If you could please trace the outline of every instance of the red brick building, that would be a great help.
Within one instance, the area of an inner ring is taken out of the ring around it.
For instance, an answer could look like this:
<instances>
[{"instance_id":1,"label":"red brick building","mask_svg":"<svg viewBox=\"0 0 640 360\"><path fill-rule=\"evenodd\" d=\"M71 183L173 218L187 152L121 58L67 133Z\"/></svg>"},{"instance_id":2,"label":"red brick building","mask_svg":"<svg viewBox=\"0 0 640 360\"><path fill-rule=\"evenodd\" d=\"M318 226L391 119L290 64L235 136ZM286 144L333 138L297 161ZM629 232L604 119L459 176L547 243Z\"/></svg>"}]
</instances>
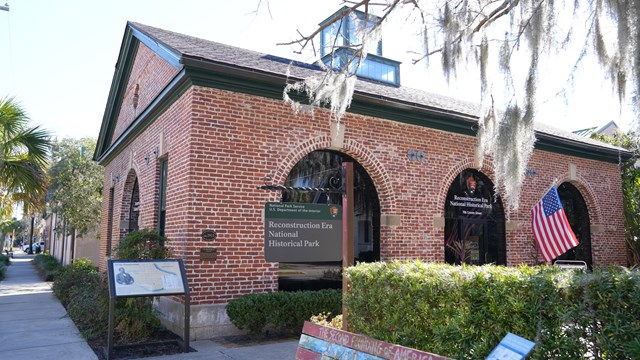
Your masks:
<instances>
[{"instance_id":1,"label":"red brick building","mask_svg":"<svg viewBox=\"0 0 640 360\"><path fill-rule=\"evenodd\" d=\"M159 229L168 237L173 256L184 260L192 297L191 337L198 339L233 332L223 309L228 301L247 293L279 290L280 263L265 262L263 210L266 202L301 201L294 196L258 189L267 175L274 184L300 184L299 178L330 179L322 174L344 159L356 162L356 196L362 207L356 209L356 258L363 261L418 258L438 262L496 263L508 266L540 262L531 232L531 209L554 180L581 245L567 257L586 261L590 266L627 265L619 163L632 155L625 150L540 125L536 129L537 142L520 199L520 211L507 215L493 193L493 176L489 159L479 168L474 161L478 108L472 104L403 87L359 80L352 104L342 121L344 128L343 140L331 136L327 110L296 114L281 98L285 84L318 71L316 67L130 22L126 28L94 158L105 167L103 214L101 223L100 268L105 271L108 257L120 238L133 229ZM158 304L167 324L180 332L183 308L178 299L164 298ZM488 204L481 211L469 212L455 198L469 187L469 176L477 188L479 202ZM466 238L465 260L447 243ZM201 257L204 248L217 250L215 260ZM214 231L217 236L213 240L202 235ZM331 202L315 195L314 202ZM322 161L318 172L312 167Z\"/></svg>"}]
</instances>

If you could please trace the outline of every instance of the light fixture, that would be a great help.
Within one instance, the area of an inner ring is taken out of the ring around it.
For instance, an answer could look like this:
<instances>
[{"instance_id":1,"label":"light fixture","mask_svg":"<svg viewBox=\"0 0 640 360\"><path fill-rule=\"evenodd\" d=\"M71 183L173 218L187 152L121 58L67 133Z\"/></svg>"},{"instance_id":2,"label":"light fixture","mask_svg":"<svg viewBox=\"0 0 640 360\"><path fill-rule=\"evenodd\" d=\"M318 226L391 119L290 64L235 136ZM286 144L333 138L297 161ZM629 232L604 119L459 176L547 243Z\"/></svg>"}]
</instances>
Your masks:
<instances>
[{"instance_id":1,"label":"light fixture","mask_svg":"<svg viewBox=\"0 0 640 360\"><path fill-rule=\"evenodd\" d=\"M525 171L525 176L530 177L535 177L537 173L535 168L527 168Z\"/></svg>"}]
</instances>

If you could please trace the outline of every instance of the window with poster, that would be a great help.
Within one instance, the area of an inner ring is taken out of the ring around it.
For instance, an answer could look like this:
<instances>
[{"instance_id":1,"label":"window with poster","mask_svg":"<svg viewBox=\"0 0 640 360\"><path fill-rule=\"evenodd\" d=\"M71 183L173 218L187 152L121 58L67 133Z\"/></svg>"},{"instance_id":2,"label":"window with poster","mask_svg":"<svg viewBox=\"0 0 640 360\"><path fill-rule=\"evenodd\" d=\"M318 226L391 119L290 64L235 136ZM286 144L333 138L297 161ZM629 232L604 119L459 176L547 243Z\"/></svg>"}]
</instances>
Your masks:
<instances>
[{"instance_id":1,"label":"window with poster","mask_svg":"<svg viewBox=\"0 0 640 360\"><path fill-rule=\"evenodd\" d=\"M445 206L445 237L444 241L445 255L445 262L452 264L467 264L480 265L492 263L499 265L506 265L506 256L504 212L501 200L495 196L493 183L482 173L474 169L466 169L459 174L449 188Z\"/></svg>"}]
</instances>

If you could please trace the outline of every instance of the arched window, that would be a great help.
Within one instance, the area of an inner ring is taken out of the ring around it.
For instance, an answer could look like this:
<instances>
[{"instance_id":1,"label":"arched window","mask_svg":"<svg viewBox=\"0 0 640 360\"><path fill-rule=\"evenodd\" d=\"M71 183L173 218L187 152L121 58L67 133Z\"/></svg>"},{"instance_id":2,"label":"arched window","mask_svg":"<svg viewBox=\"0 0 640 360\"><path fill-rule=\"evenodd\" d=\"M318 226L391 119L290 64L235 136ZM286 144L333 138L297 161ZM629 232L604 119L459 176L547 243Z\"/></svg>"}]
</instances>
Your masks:
<instances>
[{"instance_id":1,"label":"arched window","mask_svg":"<svg viewBox=\"0 0 640 360\"><path fill-rule=\"evenodd\" d=\"M459 174L451 185L446 198L445 211L446 216L444 245L445 249L445 262L453 264L470 264L479 265L491 263L501 265L506 265L506 253L503 206L501 200L493 192L494 186L485 175L474 169L467 169Z\"/></svg>"},{"instance_id":2,"label":"arched window","mask_svg":"<svg viewBox=\"0 0 640 360\"><path fill-rule=\"evenodd\" d=\"M378 196L372 180L361 165L347 155L334 151L320 150L309 153L304 157L293 167L285 181L285 186L302 187L341 188L341 180L342 162L352 162L354 166L354 231L355 261L365 262L376 261L380 260L380 206ZM326 288L338 288L342 287L341 268L341 262L324 262L322 263L280 263L280 270L279 283L280 290L306 290ZM341 194L331 193L285 191L282 195L282 202L314 203L319 204L342 204Z\"/></svg>"},{"instance_id":3,"label":"arched window","mask_svg":"<svg viewBox=\"0 0 640 360\"><path fill-rule=\"evenodd\" d=\"M134 182L131 197L129 213L129 221L128 232L130 232L138 230L138 222L140 210L140 205L139 186L137 177Z\"/></svg>"},{"instance_id":4,"label":"arched window","mask_svg":"<svg viewBox=\"0 0 640 360\"><path fill-rule=\"evenodd\" d=\"M578 246L568 251L554 260L575 260L584 261L590 269L592 266L592 258L590 232L590 226L589 215L586 203L579 190L571 183L565 182L560 185L557 190L561 202L570 225L579 242Z\"/></svg>"}]
</instances>

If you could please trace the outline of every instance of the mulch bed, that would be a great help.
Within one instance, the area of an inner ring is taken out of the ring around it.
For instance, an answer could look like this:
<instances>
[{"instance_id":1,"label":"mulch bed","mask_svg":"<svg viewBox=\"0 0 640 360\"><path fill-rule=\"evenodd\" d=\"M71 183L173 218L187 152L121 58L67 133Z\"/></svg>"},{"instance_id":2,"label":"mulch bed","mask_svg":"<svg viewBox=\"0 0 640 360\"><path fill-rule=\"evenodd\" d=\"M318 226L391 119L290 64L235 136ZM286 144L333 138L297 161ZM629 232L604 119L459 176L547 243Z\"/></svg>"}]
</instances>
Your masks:
<instances>
[{"instance_id":1,"label":"mulch bed","mask_svg":"<svg viewBox=\"0 0 640 360\"><path fill-rule=\"evenodd\" d=\"M172 332L167 330L158 330L144 343L138 344L116 345L112 354L112 359L120 360L131 359L136 359L155 356L169 355L182 353L183 347L180 337ZM297 339L301 336L298 334L268 332L260 336L252 335L244 335L221 337L214 340L226 348L232 348L256 345L261 345L293 339ZM104 351L106 344L106 337L103 337L87 341L89 345L97 356L99 360L107 360ZM189 351L196 352L192 347Z\"/></svg>"},{"instance_id":2,"label":"mulch bed","mask_svg":"<svg viewBox=\"0 0 640 360\"><path fill-rule=\"evenodd\" d=\"M178 354L183 352L183 346L180 337L168 330L158 330L150 336L150 338L143 342L135 344L116 344L113 349L112 355L112 359L122 360L129 359L136 359L155 356ZM101 337L87 341L89 345L97 356L99 360L106 360L105 352L105 348L107 344L107 337Z\"/></svg>"}]
</instances>

